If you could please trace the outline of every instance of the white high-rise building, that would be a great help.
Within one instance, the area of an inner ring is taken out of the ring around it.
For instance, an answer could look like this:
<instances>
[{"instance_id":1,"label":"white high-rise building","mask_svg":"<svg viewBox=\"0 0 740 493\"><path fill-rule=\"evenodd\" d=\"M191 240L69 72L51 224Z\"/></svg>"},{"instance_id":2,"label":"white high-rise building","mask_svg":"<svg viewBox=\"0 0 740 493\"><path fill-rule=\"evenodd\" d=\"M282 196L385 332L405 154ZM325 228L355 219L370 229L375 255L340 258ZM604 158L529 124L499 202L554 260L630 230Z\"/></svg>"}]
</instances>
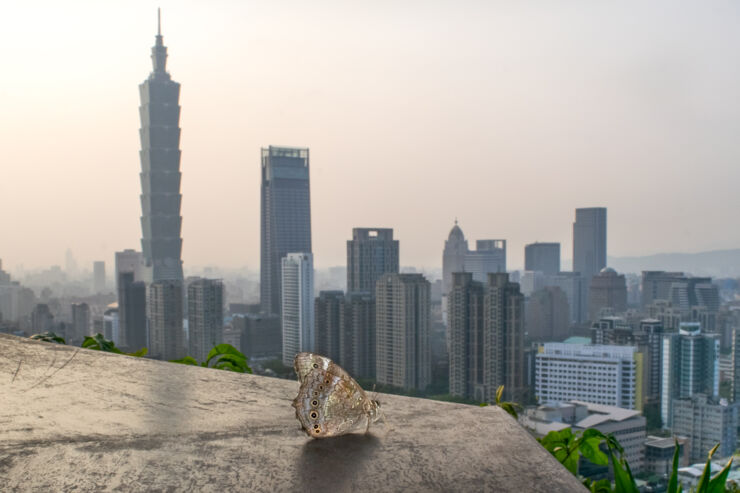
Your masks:
<instances>
[{"instance_id":1,"label":"white high-rise building","mask_svg":"<svg viewBox=\"0 0 740 493\"><path fill-rule=\"evenodd\" d=\"M282 303L282 307L283 363L287 366L292 366L295 355L303 351L313 351L315 337L314 320L314 285L313 254L302 252L300 253L288 253L282 260Z\"/></svg>"},{"instance_id":2,"label":"white high-rise building","mask_svg":"<svg viewBox=\"0 0 740 493\"><path fill-rule=\"evenodd\" d=\"M559 343L545 343L536 356L535 369L535 394L540 403L576 400L631 409L642 409L642 397L636 390L642 386L642 353L637 352L637 348L632 346L592 345Z\"/></svg>"}]
</instances>

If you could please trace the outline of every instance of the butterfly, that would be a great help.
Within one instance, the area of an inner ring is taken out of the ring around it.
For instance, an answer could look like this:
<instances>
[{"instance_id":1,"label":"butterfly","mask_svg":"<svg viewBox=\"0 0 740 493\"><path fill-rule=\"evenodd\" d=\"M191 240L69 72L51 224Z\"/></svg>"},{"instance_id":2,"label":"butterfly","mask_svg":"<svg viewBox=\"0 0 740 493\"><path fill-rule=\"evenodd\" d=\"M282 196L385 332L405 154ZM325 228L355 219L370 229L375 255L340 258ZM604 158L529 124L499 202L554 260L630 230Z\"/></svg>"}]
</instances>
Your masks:
<instances>
[{"instance_id":1,"label":"butterfly","mask_svg":"<svg viewBox=\"0 0 740 493\"><path fill-rule=\"evenodd\" d=\"M359 385L345 370L328 358L314 353L302 352L295 356L294 367L301 385L297 396L291 405L295 408L297 418L308 435L315 438L324 438L346 434L364 423L366 433L371 423L376 422L382 415L379 401L370 399Z\"/></svg>"}]
</instances>

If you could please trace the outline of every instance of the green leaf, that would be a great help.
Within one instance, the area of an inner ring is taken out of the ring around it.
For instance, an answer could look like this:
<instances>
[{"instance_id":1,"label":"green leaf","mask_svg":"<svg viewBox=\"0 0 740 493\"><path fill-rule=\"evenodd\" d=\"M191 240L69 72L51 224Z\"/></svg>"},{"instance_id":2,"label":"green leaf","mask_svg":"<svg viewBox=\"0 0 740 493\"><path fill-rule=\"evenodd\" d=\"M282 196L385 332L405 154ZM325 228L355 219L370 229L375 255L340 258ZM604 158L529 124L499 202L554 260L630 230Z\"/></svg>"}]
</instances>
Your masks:
<instances>
[{"instance_id":1,"label":"green leaf","mask_svg":"<svg viewBox=\"0 0 740 493\"><path fill-rule=\"evenodd\" d=\"M177 360L170 360L170 362L175 363L189 365L199 366L198 362L192 357L190 356L185 356L184 358Z\"/></svg>"},{"instance_id":2,"label":"green leaf","mask_svg":"<svg viewBox=\"0 0 740 493\"><path fill-rule=\"evenodd\" d=\"M219 355L226 354L234 354L246 359L245 355L229 344L224 343L214 346L208 354L205 362L208 366L212 358Z\"/></svg>"},{"instance_id":3,"label":"green leaf","mask_svg":"<svg viewBox=\"0 0 740 493\"><path fill-rule=\"evenodd\" d=\"M639 492L627 462L623 459L618 459L610 447L610 454L612 459L615 483L615 490L620 493L639 493Z\"/></svg>"},{"instance_id":4,"label":"green leaf","mask_svg":"<svg viewBox=\"0 0 740 493\"><path fill-rule=\"evenodd\" d=\"M678 472L680 452L680 447L677 439L674 439L675 447L672 466L672 472L669 481L667 491L666 493L680 493L680 489L678 481Z\"/></svg>"},{"instance_id":5,"label":"green leaf","mask_svg":"<svg viewBox=\"0 0 740 493\"><path fill-rule=\"evenodd\" d=\"M502 394L503 394L504 386L502 385L497 388L497 389L495 397L495 403L498 404L501 402Z\"/></svg>"},{"instance_id":6,"label":"green leaf","mask_svg":"<svg viewBox=\"0 0 740 493\"><path fill-rule=\"evenodd\" d=\"M52 331L48 331L40 334L35 334L30 337L30 339L39 340L45 342L55 343L60 344L66 344L66 340Z\"/></svg>"},{"instance_id":7,"label":"green leaf","mask_svg":"<svg viewBox=\"0 0 740 493\"><path fill-rule=\"evenodd\" d=\"M713 478L709 482L708 487L706 491L708 493L724 493L725 489L725 484L727 480L731 467L734 457L732 457L727 463L723 469Z\"/></svg>"},{"instance_id":8,"label":"green leaf","mask_svg":"<svg viewBox=\"0 0 740 493\"><path fill-rule=\"evenodd\" d=\"M518 415L516 410L514 404L513 404L509 402L504 402L499 404L499 406L509 414L516 419L518 418Z\"/></svg>"},{"instance_id":9,"label":"green leaf","mask_svg":"<svg viewBox=\"0 0 740 493\"><path fill-rule=\"evenodd\" d=\"M599 446L602 442L602 440L599 436L581 440L580 451L583 456L584 457L591 462L598 465L608 465L609 461L607 456L604 452L600 450Z\"/></svg>"},{"instance_id":10,"label":"green leaf","mask_svg":"<svg viewBox=\"0 0 740 493\"><path fill-rule=\"evenodd\" d=\"M707 461L703 472L696 489L697 493L706 493L709 483L709 479L711 475L711 459L714 454L718 448L720 444L718 442L709 452Z\"/></svg>"},{"instance_id":11,"label":"green leaf","mask_svg":"<svg viewBox=\"0 0 740 493\"><path fill-rule=\"evenodd\" d=\"M611 487L611 481L607 479L602 479L595 482L591 482L590 485L586 485L591 493L612 493L613 491Z\"/></svg>"}]
</instances>

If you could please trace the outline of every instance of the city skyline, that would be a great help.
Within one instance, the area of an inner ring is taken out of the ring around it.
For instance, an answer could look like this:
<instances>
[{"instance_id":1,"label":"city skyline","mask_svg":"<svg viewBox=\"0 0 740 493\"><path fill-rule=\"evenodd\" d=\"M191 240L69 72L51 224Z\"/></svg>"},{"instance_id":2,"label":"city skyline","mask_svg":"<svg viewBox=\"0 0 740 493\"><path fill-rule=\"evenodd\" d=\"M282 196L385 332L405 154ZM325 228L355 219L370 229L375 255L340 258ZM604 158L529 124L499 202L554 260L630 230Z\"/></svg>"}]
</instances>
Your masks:
<instances>
[{"instance_id":1,"label":"city skyline","mask_svg":"<svg viewBox=\"0 0 740 493\"><path fill-rule=\"evenodd\" d=\"M511 267L523 265L523 246L536 241L560 242L564 253L572 250L569 225L575 207L606 206L609 210L609 252L614 255L710 250L740 246L740 232L725 227L732 222L737 153L734 141L740 108L727 102L740 82L740 74L728 64L739 36L729 23L739 6L728 4L711 12L689 2L666 18L660 5L642 6L637 20L630 6L587 6L588 17L565 7L549 19L529 4L506 7L469 2L456 10L440 4L395 6L382 2L361 12L330 8L330 3L285 8L265 4L204 9L190 3L163 5L162 28L173 54L167 62L182 84L183 258L186 267L215 263L229 267L259 265L259 148L277 142L312 148L313 226L317 267L343 264L347 231L378 224L393 228L402 243L401 265L438 267L441 247L456 215L469 238L507 238ZM5 230L0 247L8 269L62 264L64 249L73 248L81 266L112 257L114 251L139 247L138 83L150 69L148 56L156 26L156 5L137 4L126 8L73 1L63 9L49 2L42 11L19 5L7 9L6 44L23 36L24 50L9 53L10 74L0 88L11 95L3 125L9 168L0 188L0 209ZM401 137L386 125L389 113L408 131ZM592 21L610 19L597 37ZM206 39L223 42L216 55ZM509 185L490 193L503 175ZM550 45L531 43L535 32ZM686 40L683 29L690 26L694 36ZM43 133L45 146L31 144ZM677 142L690 144L691 153L678 147ZM659 77L670 77L669 92ZM514 202L519 213L505 213ZM373 199L383 189L385 201ZM721 208L715 198L727 198Z\"/></svg>"}]
</instances>

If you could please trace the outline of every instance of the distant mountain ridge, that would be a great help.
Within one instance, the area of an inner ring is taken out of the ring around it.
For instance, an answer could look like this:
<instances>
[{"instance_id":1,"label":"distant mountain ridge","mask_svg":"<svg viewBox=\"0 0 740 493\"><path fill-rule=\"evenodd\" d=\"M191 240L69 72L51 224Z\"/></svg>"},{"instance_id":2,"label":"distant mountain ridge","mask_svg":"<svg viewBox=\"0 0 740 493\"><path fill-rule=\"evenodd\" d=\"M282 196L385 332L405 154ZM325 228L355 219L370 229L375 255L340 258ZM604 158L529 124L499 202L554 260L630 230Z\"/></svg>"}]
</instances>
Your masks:
<instances>
[{"instance_id":1,"label":"distant mountain ridge","mask_svg":"<svg viewBox=\"0 0 740 493\"><path fill-rule=\"evenodd\" d=\"M717 278L740 277L740 249L729 249L692 253L661 253L647 256L623 257L608 257L608 265L621 273L640 273L644 270L682 271L697 276L710 276Z\"/></svg>"}]
</instances>

